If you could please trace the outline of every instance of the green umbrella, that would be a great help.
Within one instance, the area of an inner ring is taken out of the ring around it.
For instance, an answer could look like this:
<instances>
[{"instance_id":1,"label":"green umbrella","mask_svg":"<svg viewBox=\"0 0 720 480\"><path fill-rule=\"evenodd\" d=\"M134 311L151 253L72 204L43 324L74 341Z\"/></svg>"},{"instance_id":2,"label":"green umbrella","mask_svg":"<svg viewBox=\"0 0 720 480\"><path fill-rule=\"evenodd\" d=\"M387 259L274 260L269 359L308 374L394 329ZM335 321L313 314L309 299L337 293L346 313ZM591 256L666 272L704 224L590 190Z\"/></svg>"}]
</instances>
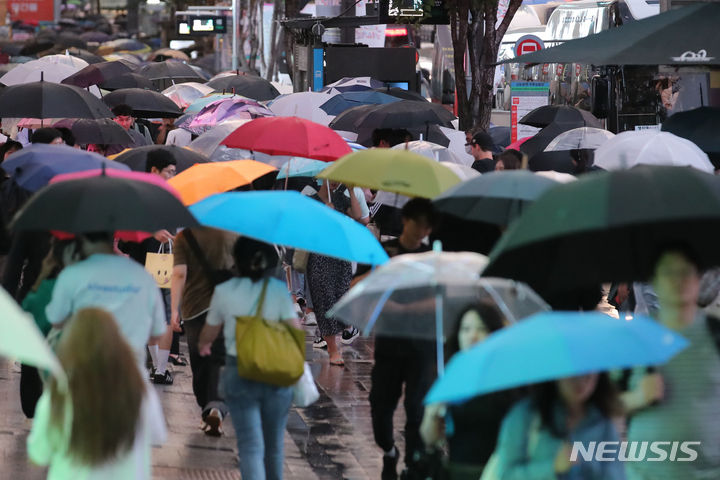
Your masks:
<instances>
[{"instance_id":1,"label":"green umbrella","mask_svg":"<svg viewBox=\"0 0 720 480\"><path fill-rule=\"evenodd\" d=\"M576 287L595 286L607 281L647 280L653 272L655 259L661 248L673 244L684 243L696 253L703 268L720 264L720 251L717 247L720 230L720 178L691 168L660 166L638 166L629 170L588 174L577 181L557 186L540 197L507 231L490 254L490 262L483 275L511 278L525 282L540 293L562 292Z\"/></svg>"}]
</instances>

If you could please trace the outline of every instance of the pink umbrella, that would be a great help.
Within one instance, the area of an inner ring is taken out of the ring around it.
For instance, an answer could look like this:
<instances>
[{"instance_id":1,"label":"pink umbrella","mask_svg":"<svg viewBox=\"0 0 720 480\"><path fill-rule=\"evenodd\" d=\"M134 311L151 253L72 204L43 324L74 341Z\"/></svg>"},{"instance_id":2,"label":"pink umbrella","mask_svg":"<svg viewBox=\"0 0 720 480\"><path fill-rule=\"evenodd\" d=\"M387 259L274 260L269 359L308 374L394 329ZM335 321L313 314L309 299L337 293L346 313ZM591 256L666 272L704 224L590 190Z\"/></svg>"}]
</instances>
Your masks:
<instances>
[{"instance_id":1,"label":"pink umbrella","mask_svg":"<svg viewBox=\"0 0 720 480\"><path fill-rule=\"evenodd\" d=\"M109 169L94 169L57 175L51 179L50 184L65 181L93 177L103 174L107 176L147 182L154 184L172 193L176 198L181 199L179 192L171 186L159 175L141 172ZM132 231L117 231L115 237L120 240L134 242L141 242L153 235L146 232ZM54 231L51 233L60 239L70 239L75 235L64 232Z\"/></svg>"},{"instance_id":2,"label":"pink umbrella","mask_svg":"<svg viewBox=\"0 0 720 480\"><path fill-rule=\"evenodd\" d=\"M195 133L201 133L218 124L227 121L239 120L270 116L275 116L272 112L264 106L253 100L242 97L232 97L218 100L209 104L202 109L189 124L186 128Z\"/></svg>"},{"instance_id":3,"label":"pink umbrella","mask_svg":"<svg viewBox=\"0 0 720 480\"><path fill-rule=\"evenodd\" d=\"M533 137L532 136L528 136L517 140L506 147L506 149L509 149L520 150L520 146L526 141Z\"/></svg>"}]
</instances>

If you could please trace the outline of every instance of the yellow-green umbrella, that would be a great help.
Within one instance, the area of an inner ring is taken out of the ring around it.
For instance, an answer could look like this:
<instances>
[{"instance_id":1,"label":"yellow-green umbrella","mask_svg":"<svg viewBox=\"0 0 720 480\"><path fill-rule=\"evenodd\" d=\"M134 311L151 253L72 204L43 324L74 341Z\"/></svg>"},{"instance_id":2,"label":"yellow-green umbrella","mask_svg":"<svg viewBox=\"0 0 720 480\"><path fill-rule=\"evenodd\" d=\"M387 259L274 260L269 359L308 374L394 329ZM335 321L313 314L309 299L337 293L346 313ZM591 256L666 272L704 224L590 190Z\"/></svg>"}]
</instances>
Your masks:
<instances>
[{"instance_id":1,"label":"yellow-green umbrella","mask_svg":"<svg viewBox=\"0 0 720 480\"><path fill-rule=\"evenodd\" d=\"M433 160L418 154L402 150L384 149L370 149L346 155L321 172L317 177L346 184L391 192L414 197L434 198L461 181L459 177L449 168Z\"/></svg>"}]
</instances>

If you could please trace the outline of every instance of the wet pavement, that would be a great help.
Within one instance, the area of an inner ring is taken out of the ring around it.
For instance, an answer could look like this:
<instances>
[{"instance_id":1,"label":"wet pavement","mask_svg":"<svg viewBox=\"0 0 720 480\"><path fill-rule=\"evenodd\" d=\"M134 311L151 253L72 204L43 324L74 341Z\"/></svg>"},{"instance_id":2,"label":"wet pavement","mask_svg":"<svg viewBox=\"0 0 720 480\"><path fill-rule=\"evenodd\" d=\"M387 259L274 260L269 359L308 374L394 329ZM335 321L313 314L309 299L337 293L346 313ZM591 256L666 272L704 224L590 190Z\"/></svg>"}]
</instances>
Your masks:
<instances>
[{"instance_id":1,"label":"wet pavement","mask_svg":"<svg viewBox=\"0 0 720 480\"><path fill-rule=\"evenodd\" d=\"M327 351L312 348L312 337L308 328L307 357L321 394L320 400L310 407L302 409L293 407L290 412L285 438L285 478L309 480L362 479L379 479L382 463L381 451L374 444L368 399L372 361L372 339L359 338L350 346L341 346L346 365L342 367L329 365ZM218 438L207 437L200 430L200 412L192 394L190 371L189 367L175 367L175 383L170 386L154 386L160 392L168 422L169 438L165 445L153 450L153 478L165 480L220 480L241 478L237 469L235 436L230 420L224 423L225 436ZM19 366L0 358L0 478L33 480L45 478L45 470L31 465L27 460L25 442L32 423L21 413L19 398ZM402 428L404 424L402 400L395 416L396 441L399 450L403 451Z\"/></svg>"}]
</instances>

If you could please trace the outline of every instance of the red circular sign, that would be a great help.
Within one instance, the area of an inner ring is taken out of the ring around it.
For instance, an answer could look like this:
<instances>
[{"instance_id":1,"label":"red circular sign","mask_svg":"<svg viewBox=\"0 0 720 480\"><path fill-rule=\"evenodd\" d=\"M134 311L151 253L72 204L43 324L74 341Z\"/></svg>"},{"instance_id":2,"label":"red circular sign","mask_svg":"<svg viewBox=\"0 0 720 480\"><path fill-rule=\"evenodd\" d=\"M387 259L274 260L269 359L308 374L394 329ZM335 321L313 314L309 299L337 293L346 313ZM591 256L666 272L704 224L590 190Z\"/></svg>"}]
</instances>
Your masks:
<instances>
[{"instance_id":1,"label":"red circular sign","mask_svg":"<svg viewBox=\"0 0 720 480\"><path fill-rule=\"evenodd\" d=\"M514 48L515 55L518 56L535 52L540 50L544 48L544 44L542 40L538 37L533 35L525 35L520 38L516 41Z\"/></svg>"}]
</instances>

